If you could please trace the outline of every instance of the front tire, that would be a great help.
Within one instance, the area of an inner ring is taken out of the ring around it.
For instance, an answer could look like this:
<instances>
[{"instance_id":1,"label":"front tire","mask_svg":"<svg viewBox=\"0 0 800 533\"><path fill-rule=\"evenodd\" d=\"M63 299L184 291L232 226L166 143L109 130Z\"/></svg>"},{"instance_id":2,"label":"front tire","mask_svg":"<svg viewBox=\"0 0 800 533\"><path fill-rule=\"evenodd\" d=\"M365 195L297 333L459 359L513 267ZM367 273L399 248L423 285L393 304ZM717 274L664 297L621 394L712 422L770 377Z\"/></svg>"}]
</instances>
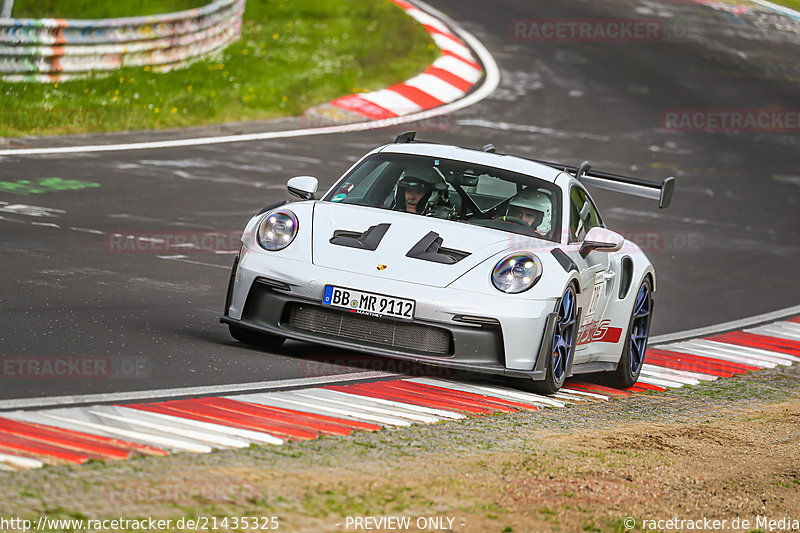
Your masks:
<instances>
[{"instance_id":1,"label":"front tire","mask_svg":"<svg viewBox=\"0 0 800 533\"><path fill-rule=\"evenodd\" d=\"M229 332L233 338L240 342L256 346L270 350L276 350L282 346L286 339L282 337L259 332L243 328L233 324L229 324Z\"/></svg>"},{"instance_id":2,"label":"front tire","mask_svg":"<svg viewBox=\"0 0 800 533\"><path fill-rule=\"evenodd\" d=\"M558 315L555 326L553 337L550 341L551 350L546 365L544 380L537 381L527 378L523 378L518 382L522 389L528 392L543 394L552 394L558 391L563 385L570 371L574 357L576 345L577 325L577 301L574 287L569 285L556 306Z\"/></svg>"},{"instance_id":3,"label":"front tire","mask_svg":"<svg viewBox=\"0 0 800 533\"><path fill-rule=\"evenodd\" d=\"M652 311L652 292L650 280L646 278L638 289L628 327L628 333L620 360L616 370L608 376L608 384L620 388L628 388L635 384L641 371L645 356L649 336Z\"/></svg>"}]
</instances>

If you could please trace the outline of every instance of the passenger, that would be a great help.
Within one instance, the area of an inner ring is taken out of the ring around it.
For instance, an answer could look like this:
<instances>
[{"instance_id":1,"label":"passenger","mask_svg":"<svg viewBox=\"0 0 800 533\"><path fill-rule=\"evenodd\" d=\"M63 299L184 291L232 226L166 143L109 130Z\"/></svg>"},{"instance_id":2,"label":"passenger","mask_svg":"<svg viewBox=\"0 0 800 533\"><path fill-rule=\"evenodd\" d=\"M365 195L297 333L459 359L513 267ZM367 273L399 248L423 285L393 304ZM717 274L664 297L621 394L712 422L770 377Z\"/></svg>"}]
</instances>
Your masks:
<instances>
[{"instance_id":1,"label":"passenger","mask_svg":"<svg viewBox=\"0 0 800 533\"><path fill-rule=\"evenodd\" d=\"M507 212L507 216L521 220L541 235L547 235L550 231L551 227L552 209L552 201L548 195L536 189L529 188L514 196L510 202L509 207Z\"/></svg>"}]
</instances>

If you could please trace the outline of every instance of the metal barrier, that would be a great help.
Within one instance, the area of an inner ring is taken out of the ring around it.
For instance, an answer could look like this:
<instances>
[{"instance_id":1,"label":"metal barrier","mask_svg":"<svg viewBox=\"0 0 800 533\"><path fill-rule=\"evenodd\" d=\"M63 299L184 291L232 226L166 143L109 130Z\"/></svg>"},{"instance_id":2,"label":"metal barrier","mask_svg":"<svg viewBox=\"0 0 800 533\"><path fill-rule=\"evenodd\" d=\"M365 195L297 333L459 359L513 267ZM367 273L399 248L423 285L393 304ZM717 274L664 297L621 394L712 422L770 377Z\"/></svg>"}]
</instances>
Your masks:
<instances>
[{"instance_id":1,"label":"metal barrier","mask_svg":"<svg viewBox=\"0 0 800 533\"><path fill-rule=\"evenodd\" d=\"M149 65L165 70L185 65L192 60L219 50L239 38L246 0L218 0L201 8L155 16L89 20L0 18L0 75L5 80L51 82L77 78L94 71L110 71L124 67Z\"/></svg>"}]
</instances>

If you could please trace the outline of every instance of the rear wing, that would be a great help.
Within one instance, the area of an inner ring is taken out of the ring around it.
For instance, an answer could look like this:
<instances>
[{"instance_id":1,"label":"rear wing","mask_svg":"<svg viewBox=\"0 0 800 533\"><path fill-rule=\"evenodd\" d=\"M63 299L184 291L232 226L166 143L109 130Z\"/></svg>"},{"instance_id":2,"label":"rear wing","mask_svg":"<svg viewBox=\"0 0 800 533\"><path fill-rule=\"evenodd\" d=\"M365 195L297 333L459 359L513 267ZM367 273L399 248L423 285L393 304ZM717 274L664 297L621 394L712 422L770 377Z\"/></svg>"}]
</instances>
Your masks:
<instances>
[{"instance_id":1,"label":"rear wing","mask_svg":"<svg viewBox=\"0 0 800 533\"><path fill-rule=\"evenodd\" d=\"M660 184L625 176L591 170L591 166L588 162L584 162L578 167L532 159L529 160L549 166L556 169L571 173L581 182L587 185L622 193L659 201L659 208L667 208L672 201L675 185L674 177L665 178Z\"/></svg>"},{"instance_id":2,"label":"rear wing","mask_svg":"<svg viewBox=\"0 0 800 533\"><path fill-rule=\"evenodd\" d=\"M659 184L638 179L599 171L592 171L589 162L584 162L578 167L532 159L527 159L531 161L573 174L578 180L587 185L622 193L651 199L659 201L659 208L665 208L669 206L672 200L675 185L673 177L668 177ZM416 131L408 131L397 136L394 143L409 143L420 142L415 139ZM487 144L480 150L484 152L496 153L495 147L491 144Z\"/></svg>"}]
</instances>

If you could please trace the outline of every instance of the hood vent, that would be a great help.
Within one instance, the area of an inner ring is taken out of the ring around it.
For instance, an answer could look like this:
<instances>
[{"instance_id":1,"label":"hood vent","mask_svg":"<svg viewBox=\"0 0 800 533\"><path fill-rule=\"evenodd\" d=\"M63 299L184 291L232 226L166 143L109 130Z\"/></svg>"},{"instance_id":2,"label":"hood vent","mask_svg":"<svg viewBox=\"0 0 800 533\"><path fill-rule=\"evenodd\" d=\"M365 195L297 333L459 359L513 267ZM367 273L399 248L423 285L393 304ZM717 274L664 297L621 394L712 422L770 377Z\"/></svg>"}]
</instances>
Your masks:
<instances>
[{"instance_id":1,"label":"hood vent","mask_svg":"<svg viewBox=\"0 0 800 533\"><path fill-rule=\"evenodd\" d=\"M383 223L371 227L362 233L345 230L335 230L333 236L329 242L334 245L345 246L364 250L375 251L391 225L387 223Z\"/></svg>"},{"instance_id":2,"label":"hood vent","mask_svg":"<svg viewBox=\"0 0 800 533\"><path fill-rule=\"evenodd\" d=\"M436 233L431 231L420 240L406 255L406 257L418 259L445 264L454 264L470 255L469 253L452 249L442 247L443 239Z\"/></svg>"}]
</instances>

